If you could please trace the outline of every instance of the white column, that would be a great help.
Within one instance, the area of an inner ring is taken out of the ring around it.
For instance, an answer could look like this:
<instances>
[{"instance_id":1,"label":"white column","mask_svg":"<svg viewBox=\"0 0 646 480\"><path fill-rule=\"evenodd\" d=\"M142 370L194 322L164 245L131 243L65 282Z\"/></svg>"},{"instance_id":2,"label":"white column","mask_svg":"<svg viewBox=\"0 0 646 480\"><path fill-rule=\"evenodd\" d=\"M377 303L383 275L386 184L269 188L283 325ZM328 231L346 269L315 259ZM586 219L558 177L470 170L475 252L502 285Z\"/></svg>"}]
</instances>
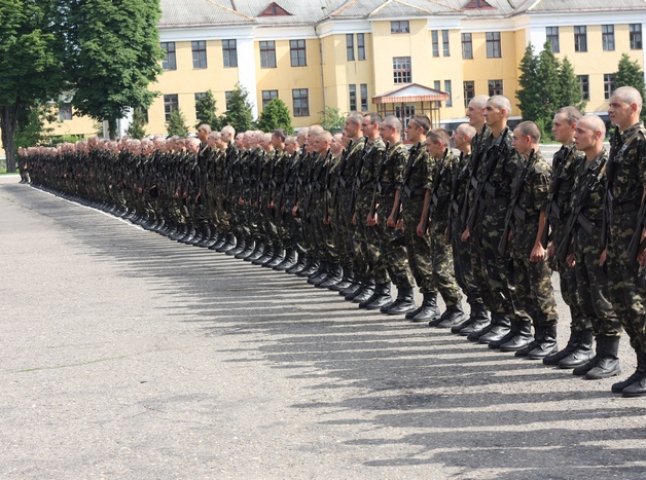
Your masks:
<instances>
[{"instance_id":1,"label":"white column","mask_svg":"<svg viewBox=\"0 0 646 480\"><path fill-rule=\"evenodd\" d=\"M247 38L238 38L237 43L239 82L248 92L248 99L252 107L253 118L258 118L257 92L256 73L256 61L255 57L254 40L252 36Z\"/></svg>"}]
</instances>

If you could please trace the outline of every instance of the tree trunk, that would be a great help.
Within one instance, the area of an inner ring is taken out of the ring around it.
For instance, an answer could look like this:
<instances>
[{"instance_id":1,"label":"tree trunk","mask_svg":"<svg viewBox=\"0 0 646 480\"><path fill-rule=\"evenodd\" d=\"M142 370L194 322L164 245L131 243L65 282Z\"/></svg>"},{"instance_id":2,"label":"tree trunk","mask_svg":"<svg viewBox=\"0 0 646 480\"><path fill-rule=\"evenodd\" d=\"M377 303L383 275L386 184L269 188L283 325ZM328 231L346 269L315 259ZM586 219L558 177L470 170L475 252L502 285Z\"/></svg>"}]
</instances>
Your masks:
<instances>
[{"instance_id":1,"label":"tree trunk","mask_svg":"<svg viewBox=\"0 0 646 480\"><path fill-rule=\"evenodd\" d=\"M110 140L116 140L117 138L117 120L115 119L107 119L108 123L108 128Z\"/></svg>"},{"instance_id":2,"label":"tree trunk","mask_svg":"<svg viewBox=\"0 0 646 480\"><path fill-rule=\"evenodd\" d=\"M0 107L0 128L2 131L2 142L6 156L6 160L7 172L12 173L16 171L15 156L15 147L14 136L17 125L17 107L15 106L4 107Z\"/></svg>"}]
</instances>

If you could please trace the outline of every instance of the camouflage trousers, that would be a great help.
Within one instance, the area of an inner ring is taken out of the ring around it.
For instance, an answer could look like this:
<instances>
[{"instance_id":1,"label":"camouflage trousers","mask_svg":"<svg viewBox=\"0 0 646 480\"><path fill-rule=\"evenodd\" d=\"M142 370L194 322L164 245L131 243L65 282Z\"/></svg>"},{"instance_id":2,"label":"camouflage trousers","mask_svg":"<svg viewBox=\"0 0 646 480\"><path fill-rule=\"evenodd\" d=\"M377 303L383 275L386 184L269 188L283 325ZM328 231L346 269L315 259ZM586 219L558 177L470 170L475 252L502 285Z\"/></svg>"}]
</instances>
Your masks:
<instances>
[{"instance_id":1,"label":"camouflage trousers","mask_svg":"<svg viewBox=\"0 0 646 480\"><path fill-rule=\"evenodd\" d=\"M378 225L374 227L377 231L380 238L382 249L381 259L385 262L389 277L394 284L399 288L413 288L415 280L408 263L408 254L405 246L398 242L395 242L395 230L387 227L386 224L392 202L388 202L378 209Z\"/></svg>"},{"instance_id":2,"label":"camouflage trousers","mask_svg":"<svg viewBox=\"0 0 646 480\"><path fill-rule=\"evenodd\" d=\"M519 318L531 318L536 328L555 324L558 320L551 276L551 271L546 261L534 263L529 260L530 253L514 251L511 258L512 262L513 286L511 290L515 316Z\"/></svg>"},{"instance_id":3,"label":"camouflage trousers","mask_svg":"<svg viewBox=\"0 0 646 480\"><path fill-rule=\"evenodd\" d=\"M433 280L447 307L455 306L461 302L462 296L460 289L456 281L452 247L450 241L446 239L447 222L439 221L431 222L430 231L431 246L433 270Z\"/></svg>"},{"instance_id":4,"label":"camouflage trousers","mask_svg":"<svg viewBox=\"0 0 646 480\"><path fill-rule=\"evenodd\" d=\"M635 222L633 218L619 218L610 226L610 238L606 265L608 274L609 286L609 299L624 329L629 336L631 345L637 352L646 352L646 312L644 303L646 293L639 287L637 282L639 267L636 260L629 258L628 249L634 230Z\"/></svg>"},{"instance_id":5,"label":"camouflage trousers","mask_svg":"<svg viewBox=\"0 0 646 480\"><path fill-rule=\"evenodd\" d=\"M408 262L419 289L422 294L437 294L437 288L434 282L432 252L430 235L427 231L424 236L419 237L416 232L422 211L411 210L404 210L404 239L408 256Z\"/></svg>"},{"instance_id":6,"label":"camouflage trousers","mask_svg":"<svg viewBox=\"0 0 646 480\"><path fill-rule=\"evenodd\" d=\"M467 297L467 301L471 306L478 305L484 305L481 289L478 284L472 272L471 259L473 254L471 250L472 242L462 242L461 237L464 227L459 221L456 220L452 223L450 232L455 273L457 283Z\"/></svg>"},{"instance_id":7,"label":"camouflage trousers","mask_svg":"<svg viewBox=\"0 0 646 480\"><path fill-rule=\"evenodd\" d=\"M370 212L370 206L359 201L356 210L357 235L358 239L355 245L358 249L358 253L364 260L364 265L367 270L365 274L367 278L373 278L377 284L384 284L390 282L390 278L388 272L388 266L383 253L382 241L385 236L382 231L382 225L370 226L366 225L367 217Z\"/></svg>"}]
</instances>

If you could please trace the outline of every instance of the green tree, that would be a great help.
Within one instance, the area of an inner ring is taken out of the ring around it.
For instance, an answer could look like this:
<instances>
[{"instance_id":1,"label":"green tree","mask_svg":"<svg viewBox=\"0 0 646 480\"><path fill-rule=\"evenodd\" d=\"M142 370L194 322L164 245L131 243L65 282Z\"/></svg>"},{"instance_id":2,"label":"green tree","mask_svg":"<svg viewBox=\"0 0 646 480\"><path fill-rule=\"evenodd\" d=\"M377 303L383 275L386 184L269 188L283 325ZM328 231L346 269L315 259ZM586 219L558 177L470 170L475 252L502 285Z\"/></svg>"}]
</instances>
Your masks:
<instances>
[{"instance_id":1,"label":"green tree","mask_svg":"<svg viewBox=\"0 0 646 480\"><path fill-rule=\"evenodd\" d=\"M586 104L582 98L580 82L576 76L571 62L566 58L563 59L558 73L559 95L559 100L558 104L559 108L566 106L574 106L583 111Z\"/></svg>"},{"instance_id":2,"label":"green tree","mask_svg":"<svg viewBox=\"0 0 646 480\"><path fill-rule=\"evenodd\" d=\"M341 115L338 108L326 106L321 113L321 126L325 129L331 132L338 132L342 130L344 126L345 122L345 117Z\"/></svg>"},{"instance_id":3,"label":"green tree","mask_svg":"<svg viewBox=\"0 0 646 480\"><path fill-rule=\"evenodd\" d=\"M161 54L157 24L161 14L158 0L94 0L90 1L60 0L68 6L68 66L75 88L73 103L80 115L87 115L99 120L107 120L111 139L116 135L117 120L125 115L130 108L148 108L156 95L147 88L162 70L160 64Z\"/></svg>"},{"instance_id":4,"label":"green tree","mask_svg":"<svg viewBox=\"0 0 646 480\"><path fill-rule=\"evenodd\" d=\"M642 99L646 99L645 92L644 73L641 69L637 61L631 61L629 55L623 53L618 64L618 70L614 75L613 87L616 88L623 86L631 86L637 89L642 96ZM646 121L646 109L642 107L641 116L642 121Z\"/></svg>"},{"instance_id":5,"label":"green tree","mask_svg":"<svg viewBox=\"0 0 646 480\"><path fill-rule=\"evenodd\" d=\"M538 59L535 53L533 45L530 43L526 48L524 55L519 66L520 73L519 80L519 88L516 93L518 103L523 119L532 120L539 118L542 100L540 94L538 71L539 67L538 63Z\"/></svg>"},{"instance_id":6,"label":"green tree","mask_svg":"<svg viewBox=\"0 0 646 480\"><path fill-rule=\"evenodd\" d=\"M266 132L270 132L278 128L282 128L288 133L293 133L293 128L290 114L288 108L282 100L276 98L267 103L258 121L258 128Z\"/></svg>"},{"instance_id":7,"label":"green tree","mask_svg":"<svg viewBox=\"0 0 646 480\"><path fill-rule=\"evenodd\" d=\"M186 137L188 134L188 129L185 118L181 110L177 109L172 112L167 123L167 130L168 136L175 136Z\"/></svg>"},{"instance_id":8,"label":"green tree","mask_svg":"<svg viewBox=\"0 0 646 480\"><path fill-rule=\"evenodd\" d=\"M2 144L5 151L8 171L12 173L16 169L15 158L16 149L15 136L20 119L28 119L36 105L43 104L49 99L55 97L63 87L64 81L63 59L65 50L60 22L54 21L57 17L57 0L1 0L0 6L0 128L2 132Z\"/></svg>"},{"instance_id":9,"label":"green tree","mask_svg":"<svg viewBox=\"0 0 646 480\"><path fill-rule=\"evenodd\" d=\"M543 120L545 129L549 132L551 125L551 121L556 110L562 106L560 103L559 76L560 64L552 52L550 43L546 42L541 52L538 56L538 67L537 71L538 79L538 93L541 99L539 105L538 116L534 119L529 120Z\"/></svg>"},{"instance_id":10,"label":"green tree","mask_svg":"<svg viewBox=\"0 0 646 480\"><path fill-rule=\"evenodd\" d=\"M196 107L197 121L196 128L203 123L209 124L213 130L220 130L223 126L221 117L217 115L217 107L215 98L213 93L210 89L196 100Z\"/></svg>"},{"instance_id":11,"label":"green tree","mask_svg":"<svg viewBox=\"0 0 646 480\"><path fill-rule=\"evenodd\" d=\"M146 124L146 120L144 111L141 107L133 108L132 118L132 122L129 127L127 131L127 135L132 138L141 139L146 136L146 132L145 128Z\"/></svg>"},{"instance_id":12,"label":"green tree","mask_svg":"<svg viewBox=\"0 0 646 480\"><path fill-rule=\"evenodd\" d=\"M45 127L45 122L53 123L56 119L51 110L49 104L45 103L35 105L27 110L25 115L18 119L18 126L15 132L14 138L16 148L23 147L29 147L38 145L44 142L48 134L52 134L53 128L49 128Z\"/></svg>"},{"instance_id":13,"label":"green tree","mask_svg":"<svg viewBox=\"0 0 646 480\"><path fill-rule=\"evenodd\" d=\"M234 127L237 132L243 132L249 130L253 127L253 117L251 105L248 99L248 93L244 87L239 84L237 84L235 89L232 92L228 102L227 109L224 117L225 119L224 124L228 124Z\"/></svg>"}]
</instances>

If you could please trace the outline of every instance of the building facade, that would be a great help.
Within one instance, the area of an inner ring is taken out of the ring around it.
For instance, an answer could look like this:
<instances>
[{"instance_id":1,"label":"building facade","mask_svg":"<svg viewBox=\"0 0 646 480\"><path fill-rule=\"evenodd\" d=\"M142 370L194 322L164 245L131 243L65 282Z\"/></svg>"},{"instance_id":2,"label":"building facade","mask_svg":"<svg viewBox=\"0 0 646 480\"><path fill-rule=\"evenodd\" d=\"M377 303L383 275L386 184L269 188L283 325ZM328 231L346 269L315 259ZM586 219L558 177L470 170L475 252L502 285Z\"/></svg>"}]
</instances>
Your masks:
<instances>
[{"instance_id":1,"label":"building facade","mask_svg":"<svg viewBox=\"0 0 646 480\"><path fill-rule=\"evenodd\" d=\"M475 95L503 94L513 99L518 88L518 65L530 41L539 52L547 40L558 58L569 58L580 81L588 112L605 112L612 82L621 54L626 53L644 69L646 57L642 35L646 26L646 3L642 0L589 1L533 0L445 0L441 2L426 0L323 0L301 1L161 0L162 18L159 26L161 46L165 54L162 73L151 89L159 93L148 111L148 134L166 134L166 121L173 110L180 109L191 127L196 123L195 100L209 89L215 94L219 113L226 111L228 94L239 84L246 89L255 115L259 115L268 101L279 97L289 107L295 127L318 123L325 106L338 108L341 113L356 111L378 111L395 114L404 120L417 113L431 114L434 122L449 125L463 121L467 101ZM56 132L91 134L87 120L69 117L68 110L54 127ZM517 107L511 115L520 115Z\"/></svg>"}]
</instances>

